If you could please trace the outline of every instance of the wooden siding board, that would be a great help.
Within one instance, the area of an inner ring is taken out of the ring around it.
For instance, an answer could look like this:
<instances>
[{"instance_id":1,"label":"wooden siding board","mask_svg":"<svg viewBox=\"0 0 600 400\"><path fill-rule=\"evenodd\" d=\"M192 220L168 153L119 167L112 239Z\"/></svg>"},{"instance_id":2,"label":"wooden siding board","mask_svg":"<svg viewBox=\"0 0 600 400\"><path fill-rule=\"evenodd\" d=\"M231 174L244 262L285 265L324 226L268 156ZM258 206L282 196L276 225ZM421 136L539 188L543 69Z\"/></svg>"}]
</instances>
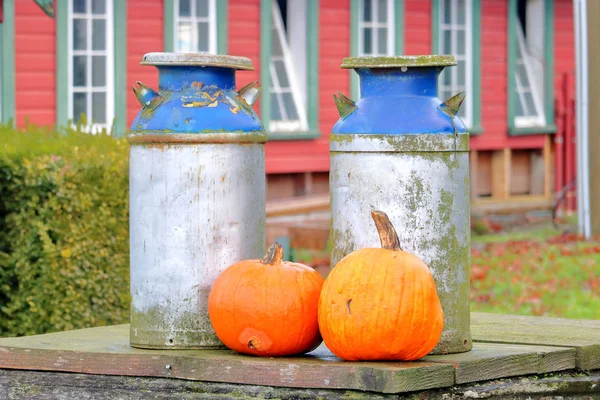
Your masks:
<instances>
[{"instance_id":1,"label":"wooden siding board","mask_svg":"<svg viewBox=\"0 0 600 400\"><path fill-rule=\"evenodd\" d=\"M55 73L55 20L47 16L34 1L15 1L15 97L16 119L17 126L24 126L26 118L32 123L43 125L54 125L56 100L54 95L56 86L54 77Z\"/></svg>"},{"instance_id":2,"label":"wooden siding board","mask_svg":"<svg viewBox=\"0 0 600 400\"><path fill-rule=\"evenodd\" d=\"M130 87L138 80L153 88L158 88L158 73L155 67L139 65L143 55L148 52L163 51L163 0L128 0L127 5L127 83L126 112L127 120L126 125L127 131L141 107Z\"/></svg>"},{"instance_id":3,"label":"wooden siding board","mask_svg":"<svg viewBox=\"0 0 600 400\"><path fill-rule=\"evenodd\" d=\"M267 172L272 173L295 172L325 170L329 169L328 136L338 117L331 95L338 90L349 95L349 71L340 70L341 59L350 53L350 0L321 0L319 14L319 108L318 121L322 137L317 139L273 142L267 144ZM34 123L54 123L56 100L48 95L55 92L55 67L56 63L55 20L45 15L34 2L19 2L15 4L16 87L17 123L22 124L27 115ZM480 136L471 138L471 148L482 150L500 149L506 146L513 148L543 148L543 139L532 136L508 137L506 116L507 6L505 0L482 1L481 46L482 124L484 131ZM163 0L128 0L127 75L127 127L131 124L140 107L130 88L135 81L139 80L153 87L157 86L157 70L153 67L145 67L138 65L144 52L163 50ZM228 32L229 54L249 57L255 65L256 71L238 73L237 87L258 79L260 72L260 0L229 0L229 19ZM554 10L555 22L554 45L555 49L554 76L556 94L561 83L561 75L575 71L572 0L556 0ZM405 0L405 54L428 54L431 50L431 2L422 0ZM44 101L32 101L32 93L38 94Z\"/></svg>"}]
</instances>

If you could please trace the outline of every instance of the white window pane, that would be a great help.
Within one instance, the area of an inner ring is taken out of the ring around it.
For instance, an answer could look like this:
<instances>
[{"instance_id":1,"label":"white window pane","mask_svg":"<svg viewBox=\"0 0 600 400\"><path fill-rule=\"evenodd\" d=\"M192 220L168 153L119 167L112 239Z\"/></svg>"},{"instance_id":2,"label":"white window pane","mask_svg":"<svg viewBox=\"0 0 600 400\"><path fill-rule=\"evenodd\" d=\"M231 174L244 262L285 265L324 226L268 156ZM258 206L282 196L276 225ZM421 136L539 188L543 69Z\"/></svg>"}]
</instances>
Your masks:
<instances>
[{"instance_id":1,"label":"white window pane","mask_svg":"<svg viewBox=\"0 0 600 400\"><path fill-rule=\"evenodd\" d=\"M85 130L91 130L94 124L107 124L112 118L112 95L112 49L113 45L112 28L112 5L114 0L64 0L68 3L69 19L69 31L70 41L68 50L70 62L69 67L69 118L86 124ZM81 114L85 115L85 120L79 121Z\"/></svg>"},{"instance_id":2,"label":"white window pane","mask_svg":"<svg viewBox=\"0 0 600 400\"><path fill-rule=\"evenodd\" d=\"M461 29L456 31L456 49L455 51L456 55L465 55L466 53L466 36L465 31Z\"/></svg>"},{"instance_id":3,"label":"white window pane","mask_svg":"<svg viewBox=\"0 0 600 400\"><path fill-rule=\"evenodd\" d=\"M98 123L103 124L107 122L106 115L106 93L102 92L92 93L92 118L94 123Z\"/></svg>"},{"instance_id":4,"label":"white window pane","mask_svg":"<svg viewBox=\"0 0 600 400\"><path fill-rule=\"evenodd\" d=\"M443 2L442 12L443 20L442 18L443 23L448 24L452 23L451 22L451 21L452 0L442 0Z\"/></svg>"},{"instance_id":5,"label":"white window pane","mask_svg":"<svg viewBox=\"0 0 600 400\"><path fill-rule=\"evenodd\" d=\"M461 89L464 88L465 82L466 66L465 61L458 61L457 63L456 70L457 78L456 85L460 87Z\"/></svg>"},{"instance_id":6,"label":"white window pane","mask_svg":"<svg viewBox=\"0 0 600 400\"><path fill-rule=\"evenodd\" d=\"M283 57L283 52L276 28L275 27L272 31L272 56L279 57Z\"/></svg>"},{"instance_id":7,"label":"white window pane","mask_svg":"<svg viewBox=\"0 0 600 400\"><path fill-rule=\"evenodd\" d=\"M364 28L363 31L363 53L367 55L368 55L372 54L373 50L372 45L372 29L370 28Z\"/></svg>"},{"instance_id":8,"label":"white window pane","mask_svg":"<svg viewBox=\"0 0 600 400\"><path fill-rule=\"evenodd\" d=\"M208 17L209 13L209 0L196 0L196 16L201 17Z\"/></svg>"},{"instance_id":9,"label":"white window pane","mask_svg":"<svg viewBox=\"0 0 600 400\"><path fill-rule=\"evenodd\" d=\"M467 0L456 0L457 6L456 17L456 21L459 25L463 25L465 24L466 16L466 10L465 1Z\"/></svg>"},{"instance_id":10,"label":"white window pane","mask_svg":"<svg viewBox=\"0 0 600 400\"><path fill-rule=\"evenodd\" d=\"M445 68L442 73L442 84L445 86L450 86L452 83L452 70L448 68Z\"/></svg>"},{"instance_id":11,"label":"white window pane","mask_svg":"<svg viewBox=\"0 0 600 400\"><path fill-rule=\"evenodd\" d=\"M84 13L87 11L86 6L86 0L73 0L73 12L78 13Z\"/></svg>"},{"instance_id":12,"label":"white window pane","mask_svg":"<svg viewBox=\"0 0 600 400\"><path fill-rule=\"evenodd\" d=\"M92 86L106 86L106 56L92 56Z\"/></svg>"},{"instance_id":13,"label":"white window pane","mask_svg":"<svg viewBox=\"0 0 600 400\"><path fill-rule=\"evenodd\" d=\"M87 56L73 56L73 72L72 74L73 78L73 86L86 86L87 64Z\"/></svg>"},{"instance_id":14,"label":"white window pane","mask_svg":"<svg viewBox=\"0 0 600 400\"><path fill-rule=\"evenodd\" d=\"M197 24L198 45L198 49L195 51L205 52L209 52L209 23L205 22L201 22Z\"/></svg>"},{"instance_id":15,"label":"white window pane","mask_svg":"<svg viewBox=\"0 0 600 400\"><path fill-rule=\"evenodd\" d=\"M283 22L278 0L270 4L272 8L272 29L273 50L269 66L270 77L272 83L270 124L268 128L277 131L291 131L307 129L304 106L299 88L300 76L298 69L303 67L293 56L289 42L290 38L290 32L294 30L291 26L286 27ZM298 14L298 8L291 13ZM292 29L289 33L286 29ZM275 54L281 52L281 55Z\"/></svg>"},{"instance_id":16,"label":"white window pane","mask_svg":"<svg viewBox=\"0 0 600 400\"><path fill-rule=\"evenodd\" d=\"M300 118L299 117L294 100L291 93L283 93L282 95L282 99L284 104L288 120L297 120Z\"/></svg>"},{"instance_id":17,"label":"white window pane","mask_svg":"<svg viewBox=\"0 0 600 400\"><path fill-rule=\"evenodd\" d=\"M386 0L378 0L377 19L380 22L386 22L388 17L388 1Z\"/></svg>"},{"instance_id":18,"label":"white window pane","mask_svg":"<svg viewBox=\"0 0 600 400\"><path fill-rule=\"evenodd\" d=\"M378 54L387 54L387 48L388 32L387 28L378 28L377 38L378 42L378 48L377 50Z\"/></svg>"},{"instance_id":19,"label":"white window pane","mask_svg":"<svg viewBox=\"0 0 600 400\"><path fill-rule=\"evenodd\" d=\"M177 49L181 52L189 52L193 51L193 36L192 27L191 23L187 22L180 22L178 25Z\"/></svg>"},{"instance_id":20,"label":"white window pane","mask_svg":"<svg viewBox=\"0 0 600 400\"><path fill-rule=\"evenodd\" d=\"M524 63L521 62L517 64L517 72L516 72L522 84L523 84L527 87L529 87L527 78L527 74Z\"/></svg>"},{"instance_id":21,"label":"white window pane","mask_svg":"<svg viewBox=\"0 0 600 400\"><path fill-rule=\"evenodd\" d=\"M537 78L543 78L543 69L536 68L535 62L527 52L526 42L523 33L522 27L519 23L517 26L517 56L515 74L515 87L518 103L515 110L517 116L530 117L538 117L543 118L544 114L542 108L543 106L542 91L536 90L535 82Z\"/></svg>"},{"instance_id":22,"label":"white window pane","mask_svg":"<svg viewBox=\"0 0 600 400\"><path fill-rule=\"evenodd\" d=\"M271 119L277 121L282 120L282 112L281 114L277 93L271 93Z\"/></svg>"},{"instance_id":23,"label":"white window pane","mask_svg":"<svg viewBox=\"0 0 600 400\"><path fill-rule=\"evenodd\" d=\"M79 121L82 115L86 115L87 111L87 93L73 93L73 121Z\"/></svg>"},{"instance_id":24,"label":"white window pane","mask_svg":"<svg viewBox=\"0 0 600 400\"><path fill-rule=\"evenodd\" d=\"M275 61L273 62L277 77L278 83L280 88L289 88L290 84L287 76L287 72L285 68L285 65L283 61Z\"/></svg>"},{"instance_id":25,"label":"white window pane","mask_svg":"<svg viewBox=\"0 0 600 400\"><path fill-rule=\"evenodd\" d=\"M84 19L75 18L77 19L73 19L73 49L78 50L85 50L87 46L86 33L86 25L87 21Z\"/></svg>"},{"instance_id":26,"label":"white window pane","mask_svg":"<svg viewBox=\"0 0 600 400\"><path fill-rule=\"evenodd\" d=\"M92 23L92 50L106 50L106 24L105 20L101 19L94 19Z\"/></svg>"},{"instance_id":27,"label":"white window pane","mask_svg":"<svg viewBox=\"0 0 600 400\"><path fill-rule=\"evenodd\" d=\"M516 95L517 99L517 100L515 103L515 112L517 117L521 117L526 116L523 107L522 100L521 96Z\"/></svg>"},{"instance_id":28,"label":"white window pane","mask_svg":"<svg viewBox=\"0 0 600 400\"><path fill-rule=\"evenodd\" d=\"M187 17L191 16L191 0L179 0L179 16L183 17Z\"/></svg>"},{"instance_id":29,"label":"white window pane","mask_svg":"<svg viewBox=\"0 0 600 400\"><path fill-rule=\"evenodd\" d=\"M106 1L108 0L92 0L92 13L97 14L104 14L106 11Z\"/></svg>"},{"instance_id":30,"label":"white window pane","mask_svg":"<svg viewBox=\"0 0 600 400\"><path fill-rule=\"evenodd\" d=\"M362 20L366 22L368 22L372 21L372 0L363 0L363 7Z\"/></svg>"},{"instance_id":31,"label":"white window pane","mask_svg":"<svg viewBox=\"0 0 600 400\"><path fill-rule=\"evenodd\" d=\"M447 30L443 32L442 49L442 53L452 53L451 31Z\"/></svg>"},{"instance_id":32,"label":"white window pane","mask_svg":"<svg viewBox=\"0 0 600 400\"><path fill-rule=\"evenodd\" d=\"M535 110L535 106L533 96L531 92L524 92L523 95L525 102L526 108L528 112L528 116L534 116L536 115Z\"/></svg>"}]
</instances>

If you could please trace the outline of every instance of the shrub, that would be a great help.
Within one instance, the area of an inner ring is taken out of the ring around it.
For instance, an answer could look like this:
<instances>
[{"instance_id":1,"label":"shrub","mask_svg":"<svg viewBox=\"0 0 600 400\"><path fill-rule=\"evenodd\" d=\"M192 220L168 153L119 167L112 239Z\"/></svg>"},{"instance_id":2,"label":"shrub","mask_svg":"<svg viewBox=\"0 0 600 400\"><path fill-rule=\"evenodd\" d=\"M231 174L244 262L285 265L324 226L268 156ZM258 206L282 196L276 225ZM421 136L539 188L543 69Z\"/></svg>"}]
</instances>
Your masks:
<instances>
[{"instance_id":1,"label":"shrub","mask_svg":"<svg viewBox=\"0 0 600 400\"><path fill-rule=\"evenodd\" d=\"M129 311L128 165L128 145L124 139L115 139L105 134L91 135L72 129L55 132L29 125L23 132L6 125L0 125L0 336L17 336L127 322Z\"/></svg>"}]
</instances>

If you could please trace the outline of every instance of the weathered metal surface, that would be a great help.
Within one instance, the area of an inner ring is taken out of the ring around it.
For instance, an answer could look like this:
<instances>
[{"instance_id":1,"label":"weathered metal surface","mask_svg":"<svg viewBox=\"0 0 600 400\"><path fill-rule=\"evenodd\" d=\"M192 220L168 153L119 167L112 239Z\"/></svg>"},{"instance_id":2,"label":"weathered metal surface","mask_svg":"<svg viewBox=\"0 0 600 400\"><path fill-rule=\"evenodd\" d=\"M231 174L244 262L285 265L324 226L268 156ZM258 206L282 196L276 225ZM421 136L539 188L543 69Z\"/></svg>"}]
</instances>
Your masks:
<instances>
[{"instance_id":1,"label":"weathered metal surface","mask_svg":"<svg viewBox=\"0 0 600 400\"><path fill-rule=\"evenodd\" d=\"M245 57L204 53L181 53L159 52L152 52L144 54L141 65L166 66L190 66L213 67L222 67L241 70L254 70L251 60Z\"/></svg>"},{"instance_id":2,"label":"weathered metal surface","mask_svg":"<svg viewBox=\"0 0 600 400\"><path fill-rule=\"evenodd\" d=\"M453 66L457 64L453 55L404 55L402 56L371 56L349 57L343 59L341 68L347 69L366 68L391 68L414 67L438 67Z\"/></svg>"},{"instance_id":3,"label":"weathered metal surface","mask_svg":"<svg viewBox=\"0 0 600 400\"><path fill-rule=\"evenodd\" d=\"M146 108L151 110L157 107L163 101L163 97L155 91L146 85L139 81L137 81L135 86L133 84L132 88L136 97L142 106Z\"/></svg>"},{"instance_id":4,"label":"weathered metal surface","mask_svg":"<svg viewBox=\"0 0 600 400\"><path fill-rule=\"evenodd\" d=\"M461 106L466 96L465 92L459 92L459 93L444 101L440 107L450 118L454 118L458 113Z\"/></svg>"},{"instance_id":5,"label":"weathered metal surface","mask_svg":"<svg viewBox=\"0 0 600 400\"><path fill-rule=\"evenodd\" d=\"M131 344L140 347L165 347L188 348L221 346L211 326L207 311L207 300L213 282L224 269L235 261L256 258L265 251L265 189L264 150L262 145L214 144L193 145L179 144L166 149L158 147L133 146L131 150L130 181L131 211Z\"/></svg>"},{"instance_id":6,"label":"weathered metal surface","mask_svg":"<svg viewBox=\"0 0 600 400\"><path fill-rule=\"evenodd\" d=\"M444 58L416 59L422 61L418 68L409 67L397 68L406 64L408 58L398 57L394 69L391 61L383 68L363 68L370 60L353 62L361 79L361 99L356 102L357 109L345 118L341 118L334 127L330 141L331 161L330 186L333 246L331 256L331 265L337 264L344 256L357 249L365 247L379 247L378 236L370 215L372 208L386 212L398 231L404 249L421 257L433 272L445 316L444 329L441 340L431 354L446 354L464 352L472 348L469 321L470 206L469 181L469 138L464 124L458 117L452 118L441 108L442 102L437 97L437 77L443 66L454 64L453 56Z\"/></svg>"},{"instance_id":7,"label":"weathered metal surface","mask_svg":"<svg viewBox=\"0 0 600 400\"><path fill-rule=\"evenodd\" d=\"M159 92L143 86L133 87L143 107L133 123L128 139L130 144L130 207L131 315L130 344L135 347L152 348L217 348L223 346L213 331L207 312L207 300L214 280L229 265L242 259L259 258L265 253L266 198L264 146L267 136L251 106L256 100L259 90L254 83L235 92L235 69L252 69L247 58L190 54L181 55L153 53L144 56L144 65L159 65Z\"/></svg>"},{"instance_id":8,"label":"weathered metal surface","mask_svg":"<svg viewBox=\"0 0 600 400\"><path fill-rule=\"evenodd\" d=\"M340 92L338 90L337 94L338 95L334 94L334 100L339 113L341 118L344 119L353 112L357 108L354 102Z\"/></svg>"}]
</instances>

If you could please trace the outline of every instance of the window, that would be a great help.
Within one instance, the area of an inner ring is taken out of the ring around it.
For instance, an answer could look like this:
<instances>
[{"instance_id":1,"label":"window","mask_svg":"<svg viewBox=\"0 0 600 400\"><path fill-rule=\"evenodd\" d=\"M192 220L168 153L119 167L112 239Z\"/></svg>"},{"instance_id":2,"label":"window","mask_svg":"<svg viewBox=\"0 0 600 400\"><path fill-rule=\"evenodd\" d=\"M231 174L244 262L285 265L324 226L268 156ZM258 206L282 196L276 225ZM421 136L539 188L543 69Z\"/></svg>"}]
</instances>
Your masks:
<instances>
[{"instance_id":1,"label":"window","mask_svg":"<svg viewBox=\"0 0 600 400\"><path fill-rule=\"evenodd\" d=\"M544 0L519 0L517 6L518 20L516 24L516 67L514 71L515 108L515 127L542 126L546 125L544 111L544 5Z\"/></svg>"},{"instance_id":2,"label":"window","mask_svg":"<svg viewBox=\"0 0 600 400\"><path fill-rule=\"evenodd\" d=\"M440 99L445 100L464 90L467 95L465 101L458 114L467 126L472 126L472 106L473 102L472 89L472 31L471 0L440 0L438 11L440 24L438 34L439 54L451 54L455 56L457 66L445 68L440 75L438 88Z\"/></svg>"},{"instance_id":3,"label":"window","mask_svg":"<svg viewBox=\"0 0 600 400\"><path fill-rule=\"evenodd\" d=\"M77 123L84 123L88 130L95 132L105 128L109 131L114 118L113 49L113 25L112 0L70 0L69 5L69 32L68 60L69 70L68 117Z\"/></svg>"},{"instance_id":4,"label":"window","mask_svg":"<svg viewBox=\"0 0 600 400\"><path fill-rule=\"evenodd\" d=\"M359 5L359 14L358 21L359 33L358 56L386 56L393 55L395 50L394 43L394 2L390 0L360 0Z\"/></svg>"},{"instance_id":5,"label":"window","mask_svg":"<svg viewBox=\"0 0 600 400\"><path fill-rule=\"evenodd\" d=\"M176 52L204 52L217 54L217 45L216 0L175 0L175 8L174 12L175 16L174 27L175 46L174 47Z\"/></svg>"},{"instance_id":6,"label":"window","mask_svg":"<svg viewBox=\"0 0 600 400\"><path fill-rule=\"evenodd\" d=\"M269 124L269 131L274 132L282 131L289 132L308 130L306 99L307 88L306 84L307 30L307 3L303 0L272 0L271 5L271 55L269 64L271 113Z\"/></svg>"}]
</instances>

